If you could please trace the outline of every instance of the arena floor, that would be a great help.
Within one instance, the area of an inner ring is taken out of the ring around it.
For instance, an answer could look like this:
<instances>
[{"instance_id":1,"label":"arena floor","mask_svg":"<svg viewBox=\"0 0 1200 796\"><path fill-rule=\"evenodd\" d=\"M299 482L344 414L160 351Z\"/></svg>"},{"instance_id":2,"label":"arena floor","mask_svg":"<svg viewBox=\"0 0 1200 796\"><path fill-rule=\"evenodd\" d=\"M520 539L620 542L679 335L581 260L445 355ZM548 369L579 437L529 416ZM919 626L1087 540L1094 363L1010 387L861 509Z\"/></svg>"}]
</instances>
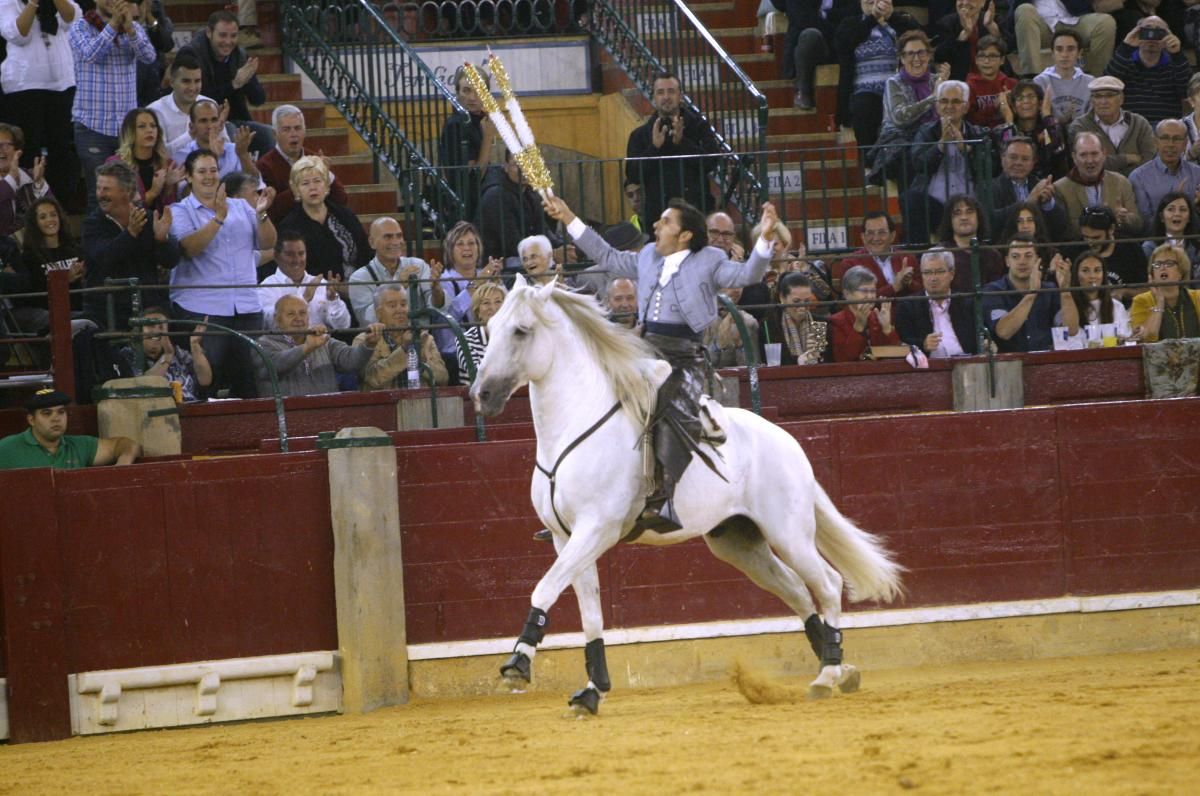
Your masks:
<instances>
[{"instance_id":1,"label":"arena floor","mask_svg":"<svg viewBox=\"0 0 1200 796\"><path fill-rule=\"evenodd\" d=\"M1200 762L1200 647L1160 652L865 672L862 692L821 702L788 701L803 694L803 681L774 681L781 704L750 704L731 681L675 688L616 691L602 706L600 718L581 720L568 716L564 694L548 693L418 701L365 716L340 716L79 738L61 742L0 747L0 794L248 793L267 794L404 792L505 793L887 793L916 788L923 793L1195 793Z\"/></svg>"}]
</instances>

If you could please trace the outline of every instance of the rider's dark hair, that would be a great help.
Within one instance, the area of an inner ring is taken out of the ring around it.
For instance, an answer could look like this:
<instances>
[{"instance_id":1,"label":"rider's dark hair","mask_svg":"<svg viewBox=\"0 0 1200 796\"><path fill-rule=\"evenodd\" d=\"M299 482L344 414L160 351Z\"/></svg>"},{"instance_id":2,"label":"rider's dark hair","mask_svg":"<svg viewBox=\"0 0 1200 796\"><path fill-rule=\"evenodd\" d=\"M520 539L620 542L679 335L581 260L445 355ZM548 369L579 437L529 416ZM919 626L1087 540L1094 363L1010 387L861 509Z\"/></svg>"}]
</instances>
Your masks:
<instances>
[{"instance_id":1,"label":"rider's dark hair","mask_svg":"<svg viewBox=\"0 0 1200 796\"><path fill-rule=\"evenodd\" d=\"M698 252L708 245L707 227L704 214L694 206L681 199L673 199L668 202L668 209L673 209L679 211L681 232L686 231L693 233L688 248L693 252Z\"/></svg>"}]
</instances>

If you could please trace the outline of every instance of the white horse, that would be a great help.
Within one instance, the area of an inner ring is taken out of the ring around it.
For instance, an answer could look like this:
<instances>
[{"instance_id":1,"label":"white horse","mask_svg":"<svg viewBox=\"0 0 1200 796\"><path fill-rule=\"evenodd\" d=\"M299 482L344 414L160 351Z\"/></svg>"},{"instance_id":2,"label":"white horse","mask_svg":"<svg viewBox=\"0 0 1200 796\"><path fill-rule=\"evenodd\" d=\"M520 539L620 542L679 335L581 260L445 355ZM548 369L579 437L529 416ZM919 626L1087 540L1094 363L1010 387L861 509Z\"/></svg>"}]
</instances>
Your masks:
<instances>
[{"instance_id":1,"label":"white horse","mask_svg":"<svg viewBox=\"0 0 1200 796\"><path fill-rule=\"evenodd\" d=\"M537 441L537 467L532 476L531 499L540 519L553 533L558 558L533 590L529 617L502 675L514 687L530 682L532 659L544 632L548 612L568 584L574 587L582 618L588 683L569 702L593 713L610 685L604 655L597 559L630 532L648 496L640 440L655 406L656 392L671 370L642 339L607 320L594 298L558 289L553 282L538 288L517 276L516 285L489 324L490 340L471 392L477 410L490 417L501 411L514 390L528 383ZM674 506L684 528L665 534L646 532L637 542L672 545L701 535L715 556L745 572L758 585L776 595L805 620L806 634L822 666L808 693L813 699L830 696L835 685L845 692L858 689L859 673L841 659L840 602L844 578L850 599L891 601L901 592L900 567L876 537L857 528L838 511L817 481L799 444L788 433L748 411L725 408L705 398L706 423L718 425L728 439L717 447L705 446L721 475L694 459L675 488ZM819 617L809 592L821 607Z\"/></svg>"}]
</instances>

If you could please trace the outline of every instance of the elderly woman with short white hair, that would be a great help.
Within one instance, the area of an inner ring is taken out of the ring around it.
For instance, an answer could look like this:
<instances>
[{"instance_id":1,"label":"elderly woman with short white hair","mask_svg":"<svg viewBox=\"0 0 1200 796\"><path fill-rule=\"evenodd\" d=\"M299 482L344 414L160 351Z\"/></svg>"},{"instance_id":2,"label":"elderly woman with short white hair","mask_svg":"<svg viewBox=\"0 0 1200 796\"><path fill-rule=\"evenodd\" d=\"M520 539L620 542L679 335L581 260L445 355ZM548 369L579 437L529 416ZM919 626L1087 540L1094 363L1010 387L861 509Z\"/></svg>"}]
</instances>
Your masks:
<instances>
[{"instance_id":1,"label":"elderly woman with short white hair","mask_svg":"<svg viewBox=\"0 0 1200 796\"><path fill-rule=\"evenodd\" d=\"M356 270L369 262L373 255L367 236L357 215L347 206L336 203L330 197L331 173L321 157L305 155L292 165L289 184L297 203L279 224L279 231L294 229L304 236L307 250L307 271L312 274L327 277L332 282L347 279Z\"/></svg>"},{"instance_id":2,"label":"elderly woman with short white hair","mask_svg":"<svg viewBox=\"0 0 1200 796\"><path fill-rule=\"evenodd\" d=\"M525 276L535 284L543 284L549 281L559 274L559 269L554 260L552 244L545 235L533 235L523 239L518 243L517 250Z\"/></svg>"}]
</instances>

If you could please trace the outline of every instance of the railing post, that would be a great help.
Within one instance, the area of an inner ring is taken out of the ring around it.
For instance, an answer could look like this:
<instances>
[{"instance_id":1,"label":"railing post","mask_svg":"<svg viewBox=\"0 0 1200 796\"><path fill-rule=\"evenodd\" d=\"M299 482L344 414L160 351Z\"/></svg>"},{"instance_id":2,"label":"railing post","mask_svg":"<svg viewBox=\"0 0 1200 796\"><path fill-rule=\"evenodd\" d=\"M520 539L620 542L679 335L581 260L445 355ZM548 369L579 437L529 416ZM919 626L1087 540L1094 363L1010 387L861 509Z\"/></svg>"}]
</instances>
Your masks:
<instances>
[{"instance_id":1,"label":"railing post","mask_svg":"<svg viewBox=\"0 0 1200 796\"><path fill-rule=\"evenodd\" d=\"M718 294L718 299L720 303L730 314L738 328L746 358L751 404L752 409L755 414L762 415L761 397L758 374L757 347L752 340L748 329L745 324L740 311L732 301L725 294Z\"/></svg>"},{"instance_id":2,"label":"railing post","mask_svg":"<svg viewBox=\"0 0 1200 796\"><path fill-rule=\"evenodd\" d=\"M48 299L49 304L52 369L55 389L79 399L75 394L75 381L69 289L69 271L61 269L47 271Z\"/></svg>"},{"instance_id":3,"label":"railing post","mask_svg":"<svg viewBox=\"0 0 1200 796\"><path fill-rule=\"evenodd\" d=\"M977 346L980 352L987 351L990 394L993 400L996 396L996 377L994 352L988 341L982 305L982 298L981 263L978 237L973 237L970 242L971 250L971 260L974 312L976 326Z\"/></svg>"}]
</instances>

